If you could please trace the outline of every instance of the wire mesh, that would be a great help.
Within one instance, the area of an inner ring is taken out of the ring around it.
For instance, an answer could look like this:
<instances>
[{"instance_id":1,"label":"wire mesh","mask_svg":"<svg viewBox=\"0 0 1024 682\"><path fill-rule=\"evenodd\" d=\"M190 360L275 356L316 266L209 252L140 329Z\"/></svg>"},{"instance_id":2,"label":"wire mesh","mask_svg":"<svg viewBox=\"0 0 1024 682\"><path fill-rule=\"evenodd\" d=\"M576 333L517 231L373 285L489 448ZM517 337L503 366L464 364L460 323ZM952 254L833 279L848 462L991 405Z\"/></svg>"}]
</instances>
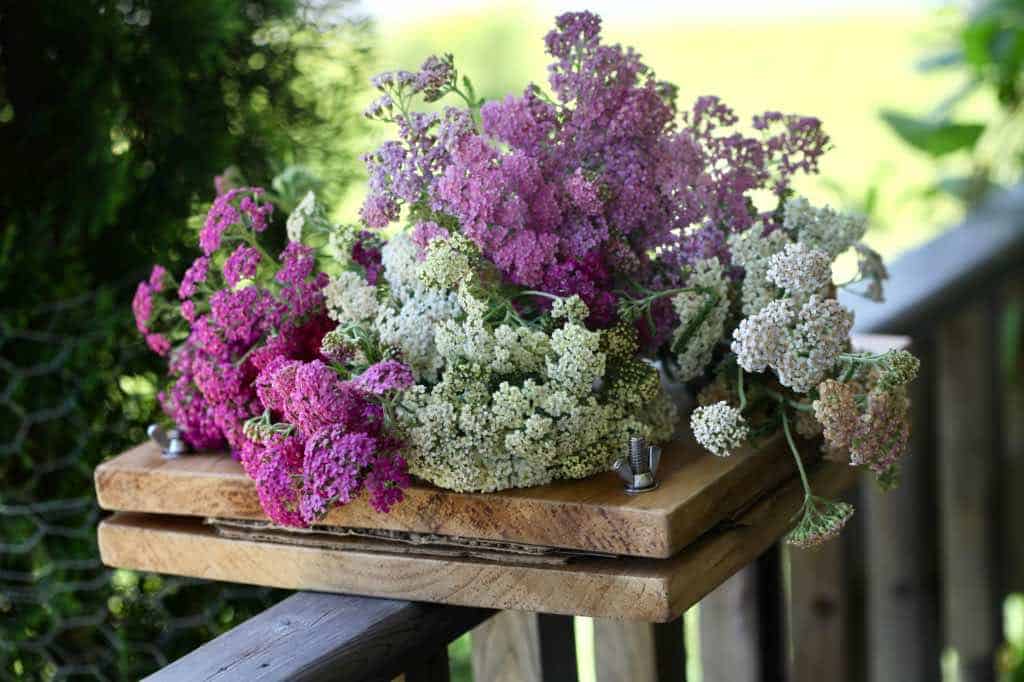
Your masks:
<instances>
[{"instance_id":1,"label":"wire mesh","mask_svg":"<svg viewBox=\"0 0 1024 682\"><path fill-rule=\"evenodd\" d=\"M34 680L67 679L136 679L164 665L275 602L286 593L274 590L110 569L100 563L95 530L102 513L95 502L92 472L98 462L145 438L144 429L156 414L155 383L160 368L136 335L128 313L131 285L120 285L45 306L0 311L0 678Z\"/></svg>"}]
</instances>

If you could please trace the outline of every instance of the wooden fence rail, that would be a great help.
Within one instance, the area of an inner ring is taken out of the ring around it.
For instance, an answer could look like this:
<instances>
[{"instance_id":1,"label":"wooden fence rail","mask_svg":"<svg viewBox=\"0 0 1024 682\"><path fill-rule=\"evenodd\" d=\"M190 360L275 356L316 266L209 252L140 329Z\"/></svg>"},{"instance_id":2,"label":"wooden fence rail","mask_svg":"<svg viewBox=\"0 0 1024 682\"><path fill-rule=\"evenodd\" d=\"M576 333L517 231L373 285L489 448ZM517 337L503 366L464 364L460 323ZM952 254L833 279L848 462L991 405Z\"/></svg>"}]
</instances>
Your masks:
<instances>
[{"instance_id":1,"label":"wooden fence rail","mask_svg":"<svg viewBox=\"0 0 1024 682\"><path fill-rule=\"evenodd\" d=\"M856 332L911 334L924 371L914 387L914 434L900 489L883 494L867 479L851 497L859 512L843 539L809 553L772 549L705 598L699 606L699 651L685 651L683 619L659 625L596 620L593 627L596 674L599 682L685 681L688 656L698 662L704 682L819 682L931 682L940 678L941 652L953 649L962 682L994 681L996 655L1001 643L1001 601L1009 589L1024 589L1024 544L1019 519L1024 510L1024 391L1004 384L1008 356L1002 352L1008 316L1019 322L1024 291L1024 191L1023 186L995 198L959 226L898 260L892 267L885 306L844 298L857 314ZM446 644L472 628L475 680L576 681L577 664L573 620L567 617L458 608L342 596L299 593L160 671L152 679L363 679L448 680Z\"/></svg>"}]
</instances>

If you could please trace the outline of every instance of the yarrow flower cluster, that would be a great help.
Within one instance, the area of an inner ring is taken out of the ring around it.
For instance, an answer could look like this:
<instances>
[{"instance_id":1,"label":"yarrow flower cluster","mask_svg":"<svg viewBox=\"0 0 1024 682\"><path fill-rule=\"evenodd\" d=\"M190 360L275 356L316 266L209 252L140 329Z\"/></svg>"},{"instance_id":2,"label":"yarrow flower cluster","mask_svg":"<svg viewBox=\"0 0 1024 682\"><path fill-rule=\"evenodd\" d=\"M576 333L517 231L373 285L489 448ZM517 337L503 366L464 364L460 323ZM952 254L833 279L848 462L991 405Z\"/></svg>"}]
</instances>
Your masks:
<instances>
[{"instance_id":1,"label":"yarrow flower cluster","mask_svg":"<svg viewBox=\"0 0 1024 682\"><path fill-rule=\"evenodd\" d=\"M689 423L699 445L723 458L771 433L784 432L806 488L801 520L789 540L804 547L834 536L849 519L853 507L813 496L796 436L822 439L826 454L872 470L885 482L893 481L909 436L906 385L917 372L917 360L907 352L857 353L849 345L854 316L835 299L839 287L880 300L886 272L879 255L862 243L866 221L792 196L796 176L815 173L829 141L817 119L771 111L754 117L749 128L716 96L680 108L675 87L659 80L634 50L602 43L599 17L583 11L561 15L543 41L551 62L547 87L531 84L521 94L483 102L449 55L428 57L417 72L393 71L372 79L379 96L365 111L369 118L394 125L398 135L363 157L370 177L358 224L335 225L314 192L306 193L283 222L289 244L275 259L260 237L276 219L270 193L225 182L199 233L201 254L177 282L161 267L139 286L133 304L139 330L153 350L169 358L171 385L160 395L165 409L195 448L229 447L254 480L266 514L278 524L309 525L361 495L382 512L399 502L411 476L459 491L490 491L585 476L608 469L632 435L658 441L671 437L678 415L662 378L701 392ZM859 270L851 282L833 283L832 263L853 250ZM418 105L446 98L456 105L420 112Z\"/></svg>"},{"instance_id":2,"label":"yarrow flower cluster","mask_svg":"<svg viewBox=\"0 0 1024 682\"><path fill-rule=\"evenodd\" d=\"M257 236L268 228L274 205L259 203L261 189L235 188L215 199L199 237L204 254L194 261L178 284L164 268L156 266L150 278L139 285L133 305L138 327L154 350L169 357L169 384L158 396L165 411L182 431L185 439L196 450L230 449L255 482L263 509L274 522L289 525L308 525L334 501L340 483L329 490L304 473L310 451L307 442L326 426L340 426L369 435L375 445L371 458L360 463L345 489L350 498L366 487L372 504L384 511L397 501L408 482L404 461L397 453L397 440L383 432L383 409L378 391L407 386L409 382L392 363L377 369L373 384L357 384L323 362L341 359L321 353L324 337L332 328L324 293L330 278L317 270L313 249L292 240L276 260L269 255ZM328 454L315 450L322 467ZM301 210L318 214L318 207L306 205ZM331 450L339 459L348 455Z\"/></svg>"},{"instance_id":3,"label":"yarrow flower cluster","mask_svg":"<svg viewBox=\"0 0 1024 682\"><path fill-rule=\"evenodd\" d=\"M749 438L749 429L741 411L725 402L721 401L711 405L701 406L695 409L691 416L691 427L697 442L713 454L722 457L731 455L733 451Z\"/></svg>"}]
</instances>

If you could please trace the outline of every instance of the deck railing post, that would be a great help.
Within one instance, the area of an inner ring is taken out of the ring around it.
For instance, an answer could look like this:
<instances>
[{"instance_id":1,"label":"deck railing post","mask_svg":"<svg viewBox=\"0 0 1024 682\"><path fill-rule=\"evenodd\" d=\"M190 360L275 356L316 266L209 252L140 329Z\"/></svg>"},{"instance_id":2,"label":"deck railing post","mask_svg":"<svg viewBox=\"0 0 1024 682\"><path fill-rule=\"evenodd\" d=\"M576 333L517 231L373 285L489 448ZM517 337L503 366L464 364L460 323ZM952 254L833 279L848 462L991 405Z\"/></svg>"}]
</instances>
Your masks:
<instances>
[{"instance_id":1,"label":"deck railing post","mask_svg":"<svg viewBox=\"0 0 1024 682\"><path fill-rule=\"evenodd\" d=\"M987 682L995 679L995 652L1001 640L1000 570L997 562L1000 436L998 388L997 301L993 298L979 300L939 325L937 361L939 396L939 476L944 620L946 645L958 652L959 679L968 682Z\"/></svg>"},{"instance_id":2,"label":"deck railing post","mask_svg":"<svg viewBox=\"0 0 1024 682\"><path fill-rule=\"evenodd\" d=\"M789 635L789 682L816 682L823 680L842 682L852 679L848 672L852 661L848 653L849 642L847 596L846 548L844 535L838 540L810 550L787 548L785 554L788 566L787 631Z\"/></svg>"},{"instance_id":3,"label":"deck railing post","mask_svg":"<svg viewBox=\"0 0 1024 682\"><path fill-rule=\"evenodd\" d=\"M782 614L783 600L780 549L776 544L756 561L741 570L701 601L699 609L701 662L704 682L756 682L783 679L785 674L784 621Z\"/></svg>"},{"instance_id":4,"label":"deck railing post","mask_svg":"<svg viewBox=\"0 0 1024 682\"><path fill-rule=\"evenodd\" d=\"M595 667L597 682L659 682L663 681L680 682L685 679L685 649L683 631L683 620L680 618L665 624L634 623L605 619L594 619L594 630Z\"/></svg>"},{"instance_id":5,"label":"deck railing post","mask_svg":"<svg viewBox=\"0 0 1024 682\"><path fill-rule=\"evenodd\" d=\"M1002 546L1005 551L1003 585L1007 592L1024 592L1024 541L1021 540L1024 520L1024 277L1019 274L1006 285L1004 299L1006 304L1002 321L1001 370L1000 375L1004 379L1002 400L1003 410L1004 440L1002 472L1000 476L1002 488Z\"/></svg>"},{"instance_id":6,"label":"deck railing post","mask_svg":"<svg viewBox=\"0 0 1024 682\"><path fill-rule=\"evenodd\" d=\"M570 616L545 615L516 611L502 611L472 631L472 659L474 679L495 682L575 682L577 674L573 620Z\"/></svg>"},{"instance_id":7,"label":"deck railing post","mask_svg":"<svg viewBox=\"0 0 1024 682\"><path fill-rule=\"evenodd\" d=\"M901 483L897 490L880 491L874 481L865 480L862 485L868 570L866 619L868 656L868 679L874 682L897 680L924 682L939 679L940 642L937 539L938 513L936 495L935 380L936 374L934 344L927 338L916 338L913 350L921 359L922 373L911 386L912 422L910 450L902 463Z\"/></svg>"}]
</instances>

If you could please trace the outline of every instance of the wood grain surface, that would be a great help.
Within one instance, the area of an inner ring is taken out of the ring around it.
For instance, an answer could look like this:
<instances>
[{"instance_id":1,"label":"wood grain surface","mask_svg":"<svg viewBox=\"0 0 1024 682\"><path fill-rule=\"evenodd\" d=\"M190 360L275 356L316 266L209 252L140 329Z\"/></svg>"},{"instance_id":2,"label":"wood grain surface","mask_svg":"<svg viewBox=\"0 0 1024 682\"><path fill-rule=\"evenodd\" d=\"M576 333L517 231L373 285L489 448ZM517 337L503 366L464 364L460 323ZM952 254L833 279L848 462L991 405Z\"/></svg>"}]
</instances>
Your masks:
<instances>
[{"instance_id":1,"label":"wood grain surface","mask_svg":"<svg viewBox=\"0 0 1024 682\"><path fill-rule=\"evenodd\" d=\"M483 494L459 494L416 481L406 492L406 499L387 514L376 513L364 498L331 510L323 521L325 525L437 534L625 555L667 558L700 535L793 475L792 459L778 437L728 458L714 458L689 440L666 445L659 474L660 488L634 497L624 493L621 481L612 471L580 481L563 481L543 486ZM200 454L165 460L154 443L146 443L98 466L94 475L100 506L108 510L245 519L263 518L254 486L236 461L223 454Z\"/></svg>"},{"instance_id":2,"label":"wood grain surface","mask_svg":"<svg viewBox=\"0 0 1024 682\"><path fill-rule=\"evenodd\" d=\"M792 480L748 509L729 523L705 535L668 560L644 558L584 559L562 566L498 564L467 559L446 559L383 553L352 552L220 538L198 519L121 512L102 522L99 529L100 557L110 566L293 589L346 593L479 607L660 622L670 621L759 555L787 531L803 498L799 483ZM813 473L815 490L819 495L834 495L855 479L851 467L824 462Z\"/></svg>"},{"instance_id":3,"label":"wood grain surface","mask_svg":"<svg viewBox=\"0 0 1024 682\"><path fill-rule=\"evenodd\" d=\"M235 679L256 682L319 680L386 680L404 671L408 682L431 678L418 675L425 669L429 672L450 641L492 615L490 611L475 609L458 609L426 604L315 593L301 593L291 596L175 661L147 678L145 682L228 682Z\"/></svg>"}]
</instances>

